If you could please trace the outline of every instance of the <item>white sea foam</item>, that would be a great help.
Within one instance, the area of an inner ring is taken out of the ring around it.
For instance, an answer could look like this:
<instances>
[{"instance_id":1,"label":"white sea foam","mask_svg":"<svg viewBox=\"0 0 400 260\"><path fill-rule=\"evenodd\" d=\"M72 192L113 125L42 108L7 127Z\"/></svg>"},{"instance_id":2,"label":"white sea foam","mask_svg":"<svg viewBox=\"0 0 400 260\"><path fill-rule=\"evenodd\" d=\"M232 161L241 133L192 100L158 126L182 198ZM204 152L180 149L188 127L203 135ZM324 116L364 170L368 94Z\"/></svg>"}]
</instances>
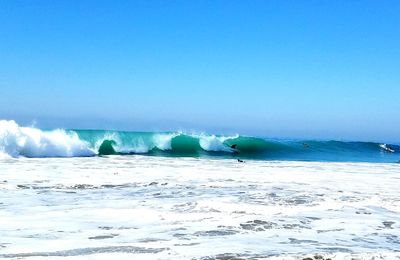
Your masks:
<instances>
[{"instance_id":1,"label":"white sea foam","mask_svg":"<svg viewBox=\"0 0 400 260\"><path fill-rule=\"evenodd\" d=\"M133 155L123 156L60 159L56 158L41 159L19 158L0 160L0 224L0 258L14 258L35 259L46 256L51 258L76 259L181 259L249 258L299 259L316 254L326 255L334 259L372 259L376 257L395 259L399 257L398 249L400 233L400 207L398 183L400 164L372 163L343 163L268 161L248 161L241 163L229 159L171 158Z\"/></svg>"},{"instance_id":2,"label":"white sea foam","mask_svg":"<svg viewBox=\"0 0 400 260\"><path fill-rule=\"evenodd\" d=\"M135 153L139 154L142 153L146 153L150 151L153 147L149 147L149 144L146 144L143 138L138 138L140 139L135 140L133 144L129 147L127 147L120 150L123 152Z\"/></svg>"},{"instance_id":3,"label":"white sea foam","mask_svg":"<svg viewBox=\"0 0 400 260\"><path fill-rule=\"evenodd\" d=\"M164 151L173 149L172 148L171 146L172 142L172 139L180 135L181 133L179 132L175 132L177 133L167 133L157 134L153 136L153 141L154 143L157 148Z\"/></svg>"},{"instance_id":4,"label":"white sea foam","mask_svg":"<svg viewBox=\"0 0 400 260\"><path fill-rule=\"evenodd\" d=\"M199 138L199 143L202 149L206 151L211 151L216 152L220 151L225 152L233 152L233 150L229 147L224 144L226 140L235 138L238 136L232 137L226 137L222 136L220 137L213 135L208 135L202 134L204 135L200 135L196 138Z\"/></svg>"},{"instance_id":5,"label":"white sea foam","mask_svg":"<svg viewBox=\"0 0 400 260\"><path fill-rule=\"evenodd\" d=\"M86 156L92 156L95 154L89 147L87 143L79 139L78 135L74 132L67 132L61 129L50 131L43 131L39 129L31 127L21 127L14 121L0 120L0 153L2 153L12 157L24 156L29 157L63 157Z\"/></svg>"},{"instance_id":6,"label":"white sea foam","mask_svg":"<svg viewBox=\"0 0 400 260\"><path fill-rule=\"evenodd\" d=\"M393 149L388 147L387 144L380 144L379 147L385 151L388 152L393 153L396 151Z\"/></svg>"}]
</instances>

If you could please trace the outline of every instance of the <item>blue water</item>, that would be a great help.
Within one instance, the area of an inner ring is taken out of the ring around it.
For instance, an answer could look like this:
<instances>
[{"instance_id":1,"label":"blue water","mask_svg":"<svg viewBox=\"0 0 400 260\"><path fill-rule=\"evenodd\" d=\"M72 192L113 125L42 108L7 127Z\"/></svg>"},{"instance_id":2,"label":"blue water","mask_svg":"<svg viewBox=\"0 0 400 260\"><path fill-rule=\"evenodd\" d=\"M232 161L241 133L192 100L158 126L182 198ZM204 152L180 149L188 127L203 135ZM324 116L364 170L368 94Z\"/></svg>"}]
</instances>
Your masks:
<instances>
[{"instance_id":1,"label":"blue water","mask_svg":"<svg viewBox=\"0 0 400 260\"><path fill-rule=\"evenodd\" d=\"M138 154L153 156L196 157L227 158L266 160L332 161L365 162L400 162L400 145L395 143L359 142L355 141L311 140L287 140L239 135L230 136L207 134L195 134L180 132L138 132L95 130L71 130L67 129L45 130L29 127L20 127L13 121L0 120L0 154L16 157L22 156L27 157L71 157Z\"/></svg>"},{"instance_id":2,"label":"blue water","mask_svg":"<svg viewBox=\"0 0 400 260\"><path fill-rule=\"evenodd\" d=\"M202 134L198 135L174 132L162 133L147 133L129 132L74 130L82 140L89 142L92 147L96 147L97 154L145 154L153 156L180 156L203 157L226 158L254 159L263 160L291 160L314 161L343 161L366 162L397 162L400 158L400 146L395 144L387 144L371 142L353 142L337 141L307 140L286 140L247 136L229 136Z\"/></svg>"}]
</instances>

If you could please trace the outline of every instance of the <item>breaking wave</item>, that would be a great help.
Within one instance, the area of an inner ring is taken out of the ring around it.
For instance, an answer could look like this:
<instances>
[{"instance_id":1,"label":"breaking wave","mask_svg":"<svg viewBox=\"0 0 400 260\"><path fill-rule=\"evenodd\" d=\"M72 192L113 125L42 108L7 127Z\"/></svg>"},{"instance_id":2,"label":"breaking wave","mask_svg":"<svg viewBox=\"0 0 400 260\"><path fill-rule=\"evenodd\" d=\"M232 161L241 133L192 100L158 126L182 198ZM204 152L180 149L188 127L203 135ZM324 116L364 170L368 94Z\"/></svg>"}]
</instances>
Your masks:
<instances>
[{"instance_id":1,"label":"breaking wave","mask_svg":"<svg viewBox=\"0 0 400 260\"><path fill-rule=\"evenodd\" d=\"M19 157L17 156L34 157L76 157L91 156L95 155L94 150L90 149L87 143L79 138L77 133L72 131L68 132L62 129L60 129L49 131L43 131L39 129L31 127L19 127L15 121L10 121L0 120L0 152L4 156Z\"/></svg>"},{"instance_id":2,"label":"breaking wave","mask_svg":"<svg viewBox=\"0 0 400 260\"><path fill-rule=\"evenodd\" d=\"M47 131L32 127L21 127L14 121L0 120L0 157L80 157L101 155L145 154L155 156L191 156L200 157L204 156L232 158L238 157L242 158L268 160L298 160L351 161L397 161L396 157L400 152L400 145L367 142L354 142L303 140L287 140L267 139L249 136L233 135L229 136L202 134L192 134L181 132L132 132L97 130L71 130L59 129Z\"/></svg>"}]
</instances>

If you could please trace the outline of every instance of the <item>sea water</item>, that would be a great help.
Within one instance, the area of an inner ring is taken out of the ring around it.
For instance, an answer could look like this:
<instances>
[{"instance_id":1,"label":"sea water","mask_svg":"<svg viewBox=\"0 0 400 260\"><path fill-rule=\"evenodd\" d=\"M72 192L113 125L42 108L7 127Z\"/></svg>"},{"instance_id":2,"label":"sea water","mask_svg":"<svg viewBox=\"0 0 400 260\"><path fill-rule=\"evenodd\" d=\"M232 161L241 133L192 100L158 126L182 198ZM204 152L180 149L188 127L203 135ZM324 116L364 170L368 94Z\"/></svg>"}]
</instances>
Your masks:
<instances>
[{"instance_id":1,"label":"sea water","mask_svg":"<svg viewBox=\"0 0 400 260\"><path fill-rule=\"evenodd\" d=\"M171 152L175 147L186 148L187 144L179 146L167 134L157 145L164 148L152 154L121 153L121 135L110 135L98 144L82 133L66 130L44 131L34 128L23 128L7 120L0 128L0 150L2 154L0 161L0 258L25 259L212 259L248 258L299 259L318 254L329 258L342 259L383 257L390 259L400 259L400 164L396 163L397 151L392 152L372 143L335 143L337 157L328 157L335 153L323 146L311 148L316 143L306 142L308 147L300 148L313 160L267 159L267 150L262 150L254 140L241 141L235 137L208 136L212 147L223 145L226 150L215 154L211 150L192 154L193 150L179 150L179 154ZM110 147L116 152L111 155L99 155L98 150L105 140L114 140ZM245 148L245 157L230 151L229 139L234 139L238 149ZM312 156L318 149L328 160L316 160ZM147 145L155 140L152 135L140 145ZM360 148L351 152L349 147ZM245 159L243 163L238 162L237 158ZM256 157L261 152L263 157Z\"/></svg>"},{"instance_id":2,"label":"sea water","mask_svg":"<svg viewBox=\"0 0 400 260\"><path fill-rule=\"evenodd\" d=\"M275 139L234 134L235 135L218 135L202 133L174 132L135 132L100 130L80 130L58 129L45 131L37 128L29 127L21 127L14 121L0 120L0 157L17 157L21 156L34 158L47 157L86 157L100 155L113 155L145 154L150 156L171 157L181 157L214 158L225 159L240 158L260 160L285 160L363 162L398 162L400 158L400 144L387 143L327 140L301 140Z\"/></svg>"},{"instance_id":3,"label":"sea water","mask_svg":"<svg viewBox=\"0 0 400 260\"><path fill-rule=\"evenodd\" d=\"M390 256L399 256L400 244L400 164L374 163L296 162L288 161L248 161L241 163L231 159L177 158L132 155L120 156L77 158L9 158L0 160L0 258L19 258L64 257L88 259L142 258L161 259L196 259L234 256L241 257L263 257L304 256L310 254L319 254L335 256L367 254Z\"/></svg>"}]
</instances>

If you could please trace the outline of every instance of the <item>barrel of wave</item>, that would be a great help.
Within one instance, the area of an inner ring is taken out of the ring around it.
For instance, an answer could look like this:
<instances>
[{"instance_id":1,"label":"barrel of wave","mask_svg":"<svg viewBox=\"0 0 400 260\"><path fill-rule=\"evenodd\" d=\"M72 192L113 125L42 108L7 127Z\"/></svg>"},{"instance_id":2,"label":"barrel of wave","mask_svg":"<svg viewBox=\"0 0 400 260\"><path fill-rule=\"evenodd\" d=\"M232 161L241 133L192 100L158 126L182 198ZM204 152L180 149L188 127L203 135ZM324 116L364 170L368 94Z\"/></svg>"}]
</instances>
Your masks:
<instances>
[{"instance_id":1,"label":"barrel of wave","mask_svg":"<svg viewBox=\"0 0 400 260\"><path fill-rule=\"evenodd\" d=\"M78 134L81 139L87 141L90 145L96 151L98 155L113 155L136 154L140 154L147 153L154 148L153 139L153 133L139 132L113 131L109 130L75 130Z\"/></svg>"},{"instance_id":2,"label":"barrel of wave","mask_svg":"<svg viewBox=\"0 0 400 260\"><path fill-rule=\"evenodd\" d=\"M282 149L282 145L275 142L268 142L263 139L253 137L233 136L220 136L203 134L167 133L153 133L150 139L142 133L131 133L129 139L113 136L112 138L109 136L101 138L96 147L100 155L136 153L145 153L150 155L173 156L201 156L218 155L235 156L239 154L247 157L262 156L266 153L273 152ZM121 150L124 145L125 148Z\"/></svg>"},{"instance_id":3,"label":"barrel of wave","mask_svg":"<svg viewBox=\"0 0 400 260\"><path fill-rule=\"evenodd\" d=\"M255 137L239 136L235 138L225 140L224 142L225 145L230 147L235 145L237 151L239 155L256 158L261 158L286 151L288 149L287 145L277 141L271 141Z\"/></svg>"}]
</instances>

